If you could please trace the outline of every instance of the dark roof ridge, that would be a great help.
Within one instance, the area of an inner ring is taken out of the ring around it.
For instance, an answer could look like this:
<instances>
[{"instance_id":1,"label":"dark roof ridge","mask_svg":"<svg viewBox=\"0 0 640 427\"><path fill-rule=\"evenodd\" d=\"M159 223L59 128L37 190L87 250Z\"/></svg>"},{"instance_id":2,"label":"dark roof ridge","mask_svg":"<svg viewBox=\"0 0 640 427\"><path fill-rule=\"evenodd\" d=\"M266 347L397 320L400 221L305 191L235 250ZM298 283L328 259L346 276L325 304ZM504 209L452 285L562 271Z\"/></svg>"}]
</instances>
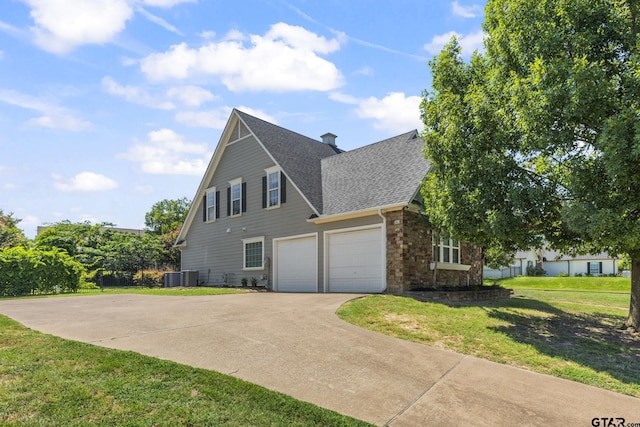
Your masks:
<instances>
[{"instance_id":1,"label":"dark roof ridge","mask_svg":"<svg viewBox=\"0 0 640 427\"><path fill-rule=\"evenodd\" d=\"M358 147L348 151L344 151L339 154L345 154L358 152L360 150L366 149L373 146L387 142L391 140L398 139L408 134L406 141L412 140L414 135L418 135L418 131L415 129L410 131L393 136L388 138Z\"/></svg>"},{"instance_id":2,"label":"dark roof ridge","mask_svg":"<svg viewBox=\"0 0 640 427\"><path fill-rule=\"evenodd\" d=\"M292 133L316 143L320 144L324 144L322 141L314 139L308 136L292 130L283 127L277 124L272 123L256 116L247 113L241 110L234 108L234 110L242 116L247 116L251 118L262 122L266 124L280 129L289 133Z\"/></svg>"}]
</instances>

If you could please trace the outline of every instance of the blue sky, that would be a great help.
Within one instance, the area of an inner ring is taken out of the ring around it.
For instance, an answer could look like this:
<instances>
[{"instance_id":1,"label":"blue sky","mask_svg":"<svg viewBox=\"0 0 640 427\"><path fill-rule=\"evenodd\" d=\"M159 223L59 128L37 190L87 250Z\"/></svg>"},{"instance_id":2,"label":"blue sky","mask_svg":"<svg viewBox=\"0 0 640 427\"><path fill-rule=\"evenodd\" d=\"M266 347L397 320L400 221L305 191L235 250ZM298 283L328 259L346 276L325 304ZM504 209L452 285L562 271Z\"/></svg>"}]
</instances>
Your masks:
<instances>
[{"instance_id":1,"label":"blue sky","mask_svg":"<svg viewBox=\"0 0 640 427\"><path fill-rule=\"evenodd\" d=\"M349 150L420 127L418 106L421 92L430 87L431 80L427 63L455 33L461 41L464 55L482 47L483 1L397 0L240 0L4 0L0 17L0 209L22 219L20 226L31 239L35 234L36 226L65 220L115 223L119 227L143 228L145 213L161 199L192 198L232 108L237 108L318 140L326 132L336 133L338 147Z\"/></svg>"}]
</instances>

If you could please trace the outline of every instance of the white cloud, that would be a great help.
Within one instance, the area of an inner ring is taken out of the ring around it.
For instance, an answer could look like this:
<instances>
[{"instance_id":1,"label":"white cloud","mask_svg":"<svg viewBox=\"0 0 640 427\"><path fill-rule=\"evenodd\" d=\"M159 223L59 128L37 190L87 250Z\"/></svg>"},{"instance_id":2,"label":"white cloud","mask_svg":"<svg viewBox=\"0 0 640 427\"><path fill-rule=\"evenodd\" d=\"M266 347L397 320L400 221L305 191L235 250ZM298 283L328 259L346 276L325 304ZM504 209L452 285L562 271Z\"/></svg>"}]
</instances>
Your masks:
<instances>
[{"instance_id":1,"label":"white cloud","mask_svg":"<svg viewBox=\"0 0 640 427\"><path fill-rule=\"evenodd\" d=\"M183 3L194 3L198 1L196 0L143 0L143 3L149 6L165 8L169 8Z\"/></svg>"},{"instance_id":2,"label":"white cloud","mask_svg":"<svg viewBox=\"0 0 640 427\"><path fill-rule=\"evenodd\" d=\"M159 130L148 133L148 140L143 143L135 143L126 153L120 154L121 158L139 163L143 172L153 174L202 175L207 167L209 155L207 144L197 144L186 142L184 137L169 129L164 128Z\"/></svg>"},{"instance_id":3,"label":"white cloud","mask_svg":"<svg viewBox=\"0 0 640 427\"><path fill-rule=\"evenodd\" d=\"M361 100L353 96L339 92L333 92L328 96L331 100L345 104L351 104L355 105L359 104Z\"/></svg>"},{"instance_id":4,"label":"white cloud","mask_svg":"<svg viewBox=\"0 0 640 427\"><path fill-rule=\"evenodd\" d=\"M141 70L150 80L185 79L195 75L210 75L218 77L228 89L235 92L252 90L257 91L265 90L279 92L301 90L314 90L323 91L335 89L342 84L343 78L336 66L318 55L332 53L340 48L340 40L336 38L329 40L301 27L279 23L272 26L265 35L246 35L236 31L229 33L222 41L216 42L211 41L199 48L191 48L185 43L174 45L166 52L151 54L141 60Z\"/></svg>"},{"instance_id":5,"label":"white cloud","mask_svg":"<svg viewBox=\"0 0 640 427\"><path fill-rule=\"evenodd\" d=\"M461 46L463 55L469 56L473 52L476 50L482 52L483 50L484 33L480 30L473 32L465 35L452 31L439 35L435 35L430 42L424 45L424 49L431 54L438 54L446 44L450 41L454 35L457 39L460 46Z\"/></svg>"},{"instance_id":6,"label":"white cloud","mask_svg":"<svg viewBox=\"0 0 640 427\"><path fill-rule=\"evenodd\" d=\"M406 96L401 92L392 92L381 99L370 97L360 101L358 108L355 111L360 118L371 119L375 119L374 128L387 131L396 132L405 132L414 129L420 129L423 125L420 119L419 105L422 99L418 96Z\"/></svg>"},{"instance_id":7,"label":"white cloud","mask_svg":"<svg viewBox=\"0 0 640 427\"><path fill-rule=\"evenodd\" d=\"M87 130L93 127L91 123L70 115L45 115L28 120L28 123L32 125L54 129L58 129L78 132Z\"/></svg>"},{"instance_id":8,"label":"white cloud","mask_svg":"<svg viewBox=\"0 0 640 427\"><path fill-rule=\"evenodd\" d=\"M457 16L464 18L475 18L483 14L483 7L478 4L474 4L466 6L459 4L457 0L452 3L452 13Z\"/></svg>"},{"instance_id":9,"label":"white cloud","mask_svg":"<svg viewBox=\"0 0 640 427\"><path fill-rule=\"evenodd\" d=\"M214 110L200 111L190 111L177 113L175 117L176 121L191 127L199 127L215 129L223 129L225 126L233 108L226 106ZM253 116L257 117L274 124L277 124L277 120L274 116L270 115L259 109L243 106L238 106L237 109Z\"/></svg>"},{"instance_id":10,"label":"white cloud","mask_svg":"<svg viewBox=\"0 0 640 427\"><path fill-rule=\"evenodd\" d=\"M228 119L231 109L227 107L224 107L216 110L198 111L190 111L177 113L174 119L178 122L191 127L198 127L216 129L223 129Z\"/></svg>"},{"instance_id":11,"label":"white cloud","mask_svg":"<svg viewBox=\"0 0 640 427\"><path fill-rule=\"evenodd\" d=\"M27 5L31 8L30 14L36 25L30 28L35 38L35 43L45 50L56 53L66 53L83 44L101 44L109 42L121 31L125 28L126 21L132 17L133 11L129 4L126 0L94 0L90 1L82 0L26 0Z\"/></svg>"},{"instance_id":12,"label":"white cloud","mask_svg":"<svg viewBox=\"0 0 640 427\"><path fill-rule=\"evenodd\" d=\"M167 90L167 96L173 99L178 99L185 105L191 107L198 107L205 102L215 100L217 97L207 90L197 86L187 85L185 86L173 87Z\"/></svg>"},{"instance_id":13,"label":"white cloud","mask_svg":"<svg viewBox=\"0 0 640 427\"><path fill-rule=\"evenodd\" d=\"M154 15L142 8L137 8L136 11L140 13L147 19L151 22L156 24L169 31L179 35L183 35L183 33L177 28L165 20L161 18L156 15Z\"/></svg>"},{"instance_id":14,"label":"white cloud","mask_svg":"<svg viewBox=\"0 0 640 427\"><path fill-rule=\"evenodd\" d=\"M152 108L164 110L171 110L176 107L170 102L164 101L150 95L143 89L139 87L128 85L121 85L112 78L107 76L102 79L102 87L107 93L121 97L129 102Z\"/></svg>"},{"instance_id":15,"label":"white cloud","mask_svg":"<svg viewBox=\"0 0 640 427\"><path fill-rule=\"evenodd\" d=\"M365 66L364 66L359 69L355 70L352 74L357 75L369 76L373 76L374 75L374 71L371 67Z\"/></svg>"},{"instance_id":16,"label":"white cloud","mask_svg":"<svg viewBox=\"0 0 640 427\"><path fill-rule=\"evenodd\" d=\"M215 38L216 36L216 32L214 31L204 31L200 33L197 35L206 40L210 40Z\"/></svg>"},{"instance_id":17,"label":"white cloud","mask_svg":"<svg viewBox=\"0 0 640 427\"><path fill-rule=\"evenodd\" d=\"M248 114L266 121L273 124L278 124L278 120L273 116L264 112L263 110L253 108L241 105L236 108L237 109Z\"/></svg>"},{"instance_id":18,"label":"white cloud","mask_svg":"<svg viewBox=\"0 0 640 427\"><path fill-rule=\"evenodd\" d=\"M50 101L35 97L13 90L0 89L0 102L37 112L42 115L28 121L29 124L37 126L73 131L82 131L90 129L93 125L89 122L78 118L74 113L63 107L61 107Z\"/></svg>"},{"instance_id":19,"label":"white cloud","mask_svg":"<svg viewBox=\"0 0 640 427\"><path fill-rule=\"evenodd\" d=\"M65 192L93 192L113 190L118 187L118 183L112 179L97 173L84 171L67 180L59 175L53 174L54 181L53 185L57 190Z\"/></svg>"}]
</instances>

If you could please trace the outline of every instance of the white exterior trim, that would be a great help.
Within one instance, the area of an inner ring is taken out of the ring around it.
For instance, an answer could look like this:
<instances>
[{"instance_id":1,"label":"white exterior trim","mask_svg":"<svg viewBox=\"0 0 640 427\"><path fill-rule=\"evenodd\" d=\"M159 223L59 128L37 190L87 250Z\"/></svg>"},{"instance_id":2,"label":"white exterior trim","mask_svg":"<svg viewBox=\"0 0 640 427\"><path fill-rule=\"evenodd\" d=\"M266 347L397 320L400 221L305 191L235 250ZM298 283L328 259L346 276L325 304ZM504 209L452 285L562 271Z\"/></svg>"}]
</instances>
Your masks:
<instances>
[{"instance_id":1,"label":"white exterior trim","mask_svg":"<svg viewBox=\"0 0 640 427\"><path fill-rule=\"evenodd\" d=\"M392 211L397 211L406 207L407 203L403 203L399 204L395 204L382 206L347 212L307 219L307 221L316 224L322 224L330 222L340 221L350 219L363 217L373 215L380 215L380 213L384 213Z\"/></svg>"},{"instance_id":2,"label":"white exterior trim","mask_svg":"<svg viewBox=\"0 0 640 427\"><path fill-rule=\"evenodd\" d=\"M243 251L242 266L244 271L257 271L264 270L265 266L265 243L264 245L265 240L265 236L257 236L259 237L248 238L242 239ZM260 241L262 244L261 265L258 267L246 267L246 245L250 243L255 243Z\"/></svg>"},{"instance_id":3,"label":"white exterior trim","mask_svg":"<svg viewBox=\"0 0 640 427\"><path fill-rule=\"evenodd\" d=\"M430 269L433 270L435 269L444 270L469 271L472 265L454 263L450 263L440 261L436 262L430 262Z\"/></svg>"}]
</instances>

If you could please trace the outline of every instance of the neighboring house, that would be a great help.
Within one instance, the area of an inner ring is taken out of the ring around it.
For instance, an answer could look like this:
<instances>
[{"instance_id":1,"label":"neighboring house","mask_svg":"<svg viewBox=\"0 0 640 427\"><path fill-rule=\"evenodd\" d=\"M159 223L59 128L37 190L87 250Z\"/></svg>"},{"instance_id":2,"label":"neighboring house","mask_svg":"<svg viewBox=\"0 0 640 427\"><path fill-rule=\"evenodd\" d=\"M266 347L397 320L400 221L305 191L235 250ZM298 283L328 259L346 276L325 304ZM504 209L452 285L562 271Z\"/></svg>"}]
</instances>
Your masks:
<instances>
[{"instance_id":1,"label":"neighboring house","mask_svg":"<svg viewBox=\"0 0 640 427\"><path fill-rule=\"evenodd\" d=\"M516 253L512 265L500 270L484 268L484 277L499 276L506 277L510 277L527 274L527 267L534 267L537 265L544 270L546 276L552 276L565 275L570 276L583 275L581 276L590 275L596 276L605 275L618 274L617 258L609 256L607 253L580 255L573 256L563 255L558 251L546 249L538 249L540 250L521 251Z\"/></svg>"},{"instance_id":2,"label":"neighboring house","mask_svg":"<svg viewBox=\"0 0 640 427\"><path fill-rule=\"evenodd\" d=\"M430 167L422 152L423 143L415 130L348 152L337 149L334 134L324 134L321 142L272 124L237 110L233 110L201 183L176 243L182 252L182 271L197 271L198 283L202 285L240 285L243 278L254 279L276 291L303 292L384 292L401 293L412 288L429 286L435 266L437 283L449 285L482 284L482 267L481 252L476 246L448 239L435 246L425 216L419 213L422 202L419 188ZM433 263L434 250L439 254L441 262Z\"/></svg>"}]
</instances>

